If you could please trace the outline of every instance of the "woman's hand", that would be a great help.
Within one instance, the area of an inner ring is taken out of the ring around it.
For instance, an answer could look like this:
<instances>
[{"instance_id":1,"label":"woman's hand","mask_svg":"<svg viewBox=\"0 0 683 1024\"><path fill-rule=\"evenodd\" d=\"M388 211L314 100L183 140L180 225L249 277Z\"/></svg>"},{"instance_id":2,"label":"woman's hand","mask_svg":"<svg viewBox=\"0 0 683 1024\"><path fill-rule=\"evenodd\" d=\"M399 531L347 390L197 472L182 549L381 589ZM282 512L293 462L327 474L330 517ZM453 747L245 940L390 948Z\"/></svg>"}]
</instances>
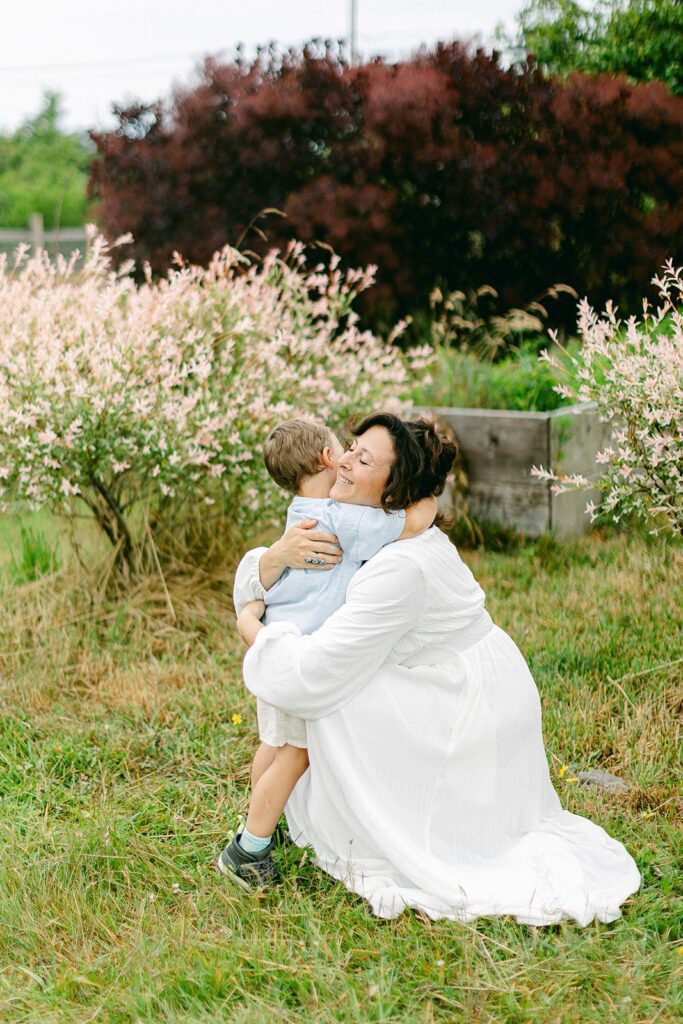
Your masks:
<instances>
[{"instance_id":1,"label":"woman's hand","mask_svg":"<svg viewBox=\"0 0 683 1024\"><path fill-rule=\"evenodd\" d=\"M264 553L259 562L259 574L261 583L266 590L273 586L286 568L329 570L341 561L342 553L335 535L314 530L318 520L306 520L292 527Z\"/></svg>"},{"instance_id":2,"label":"woman's hand","mask_svg":"<svg viewBox=\"0 0 683 1024\"><path fill-rule=\"evenodd\" d=\"M256 600L247 603L238 617L236 625L239 634L249 647L253 644L258 633L263 627L260 620L265 612L265 603L260 600Z\"/></svg>"}]
</instances>

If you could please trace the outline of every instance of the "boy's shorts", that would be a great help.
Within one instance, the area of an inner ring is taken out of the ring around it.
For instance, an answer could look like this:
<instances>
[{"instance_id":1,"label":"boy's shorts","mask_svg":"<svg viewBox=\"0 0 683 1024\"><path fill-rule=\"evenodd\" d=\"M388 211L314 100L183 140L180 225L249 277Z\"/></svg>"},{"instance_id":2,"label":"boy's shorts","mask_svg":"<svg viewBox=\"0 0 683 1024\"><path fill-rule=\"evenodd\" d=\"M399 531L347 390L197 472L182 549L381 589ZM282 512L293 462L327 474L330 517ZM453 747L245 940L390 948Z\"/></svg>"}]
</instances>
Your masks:
<instances>
[{"instance_id":1,"label":"boy's shorts","mask_svg":"<svg viewBox=\"0 0 683 1024\"><path fill-rule=\"evenodd\" d=\"M257 715L260 740L270 746L280 747L286 744L301 748L307 748L306 725L305 721L257 699Z\"/></svg>"}]
</instances>

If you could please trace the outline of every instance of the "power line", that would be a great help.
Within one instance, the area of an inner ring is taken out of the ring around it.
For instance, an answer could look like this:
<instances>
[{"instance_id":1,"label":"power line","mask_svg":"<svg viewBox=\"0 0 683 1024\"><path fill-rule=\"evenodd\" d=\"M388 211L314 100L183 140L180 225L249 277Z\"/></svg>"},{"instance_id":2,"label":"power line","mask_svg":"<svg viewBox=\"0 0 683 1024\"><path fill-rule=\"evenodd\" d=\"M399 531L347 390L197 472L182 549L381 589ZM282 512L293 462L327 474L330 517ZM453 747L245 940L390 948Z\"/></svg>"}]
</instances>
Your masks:
<instances>
[{"instance_id":1,"label":"power line","mask_svg":"<svg viewBox=\"0 0 683 1024\"><path fill-rule=\"evenodd\" d=\"M140 63L147 63L151 61L159 61L185 59L197 59L212 51L208 49L204 51L148 55L142 55L138 57L109 59L79 62L12 66L7 66L0 68L0 74L4 75L8 73L97 68L107 66L127 66Z\"/></svg>"},{"instance_id":2,"label":"power line","mask_svg":"<svg viewBox=\"0 0 683 1024\"><path fill-rule=\"evenodd\" d=\"M160 63L179 60L198 60L208 55L217 56L225 53L228 48L224 47L217 50L206 49L202 51L144 55L135 57L106 59L75 62L37 64L28 65L0 66L0 79L7 79L16 74L57 71L100 70L109 68L113 69L155 62ZM408 41L418 45L415 35L411 30L393 30L389 32L366 32L358 33L357 15L354 2L352 7L349 39L350 49L353 56L358 56L357 48L359 39L373 45L383 41L385 46L402 46L403 39L408 46ZM455 28L453 34L458 33Z\"/></svg>"}]
</instances>

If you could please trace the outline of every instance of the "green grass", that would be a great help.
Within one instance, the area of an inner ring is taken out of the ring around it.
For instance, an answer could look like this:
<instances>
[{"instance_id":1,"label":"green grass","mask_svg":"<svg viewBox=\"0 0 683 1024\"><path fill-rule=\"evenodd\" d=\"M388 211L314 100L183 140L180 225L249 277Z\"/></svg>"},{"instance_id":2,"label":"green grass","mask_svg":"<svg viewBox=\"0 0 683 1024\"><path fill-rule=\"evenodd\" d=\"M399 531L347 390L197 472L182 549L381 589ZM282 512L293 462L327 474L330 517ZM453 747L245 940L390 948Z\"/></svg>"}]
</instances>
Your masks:
<instances>
[{"instance_id":1,"label":"green grass","mask_svg":"<svg viewBox=\"0 0 683 1024\"><path fill-rule=\"evenodd\" d=\"M59 518L46 511L40 511L0 515L0 579L4 576L7 582L17 583L34 581L59 569L63 565L64 553L71 549L70 538L72 530L77 530L82 541L87 537L85 552L87 557L103 553L105 549L97 537L97 532L90 521L85 527L86 519L78 520L72 525L65 519Z\"/></svg>"},{"instance_id":2,"label":"green grass","mask_svg":"<svg viewBox=\"0 0 683 1024\"><path fill-rule=\"evenodd\" d=\"M24 1024L97 1021L114 1024L204 1022L495 1022L667 1024L681 1018L674 977L680 926L680 836L676 820L678 750L675 726L683 698L680 660L681 547L663 539L608 534L561 546L546 538L508 553L482 550L463 553L488 595L488 608L528 657L541 692L549 764L564 805L597 821L629 847L644 874L643 888L626 904L621 921L581 929L569 923L539 931L507 919L428 923L409 913L393 923L372 919L363 902L323 874L295 847L279 851L286 882L262 900L236 895L212 866L227 829L246 805L249 762L256 742L255 711L240 679L240 649L233 639L229 595L171 591L180 626L170 626L157 611L154 594L138 594L119 604L92 601L73 570L17 587L5 579L0 627L0 842L0 1021ZM574 770L597 765L625 777L632 787L627 795L606 794L578 787L558 772L565 763Z\"/></svg>"},{"instance_id":3,"label":"green grass","mask_svg":"<svg viewBox=\"0 0 683 1024\"><path fill-rule=\"evenodd\" d=\"M550 347L549 339L534 339L495 363L480 358L472 352L446 346L437 346L435 362L430 368L429 377L418 382L410 393L413 403L423 406L503 409L522 411L551 411L570 402L552 390L559 383L566 383L566 377L544 362L539 362L538 353L543 347Z\"/></svg>"},{"instance_id":4,"label":"green grass","mask_svg":"<svg viewBox=\"0 0 683 1024\"><path fill-rule=\"evenodd\" d=\"M9 576L14 583L30 582L57 571L60 566L60 559L58 551L59 544L57 539L33 527L20 524L21 553L13 553L11 557Z\"/></svg>"}]
</instances>

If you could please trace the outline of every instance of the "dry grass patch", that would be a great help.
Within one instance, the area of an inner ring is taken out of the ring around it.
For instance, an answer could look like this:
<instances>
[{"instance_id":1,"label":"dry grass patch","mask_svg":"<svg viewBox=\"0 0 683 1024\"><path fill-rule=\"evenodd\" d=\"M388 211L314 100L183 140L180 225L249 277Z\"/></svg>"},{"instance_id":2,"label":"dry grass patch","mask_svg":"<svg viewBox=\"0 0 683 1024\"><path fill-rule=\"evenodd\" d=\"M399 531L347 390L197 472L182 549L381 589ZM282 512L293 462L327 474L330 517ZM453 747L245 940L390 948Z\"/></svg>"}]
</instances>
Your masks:
<instances>
[{"instance_id":1,"label":"dry grass patch","mask_svg":"<svg viewBox=\"0 0 683 1024\"><path fill-rule=\"evenodd\" d=\"M406 916L392 923L374 920L362 902L321 873L297 847L279 849L285 883L261 901L238 897L213 871L213 860L229 828L245 808L249 767L256 739L254 706L241 684L241 647L234 639L228 580L153 580L125 596L87 587L77 572L4 591L7 614L0 625L2 675L0 737L0 1019L11 1024L92 1024L267 1022L481 1022L673 1024L681 1012L674 980L680 931L677 721L682 683L673 650L679 633L674 601L680 582L680 549L639 537L587 538L565 549L543 540L512 553L466 552L496 620L509 629L530 661L543 698L545 735L552 774L565 807L591 817L628 845L643 872L644 885L613 926L529 928L501 919L461 925ZM600 793L571 782L561 766L605 768L623 776L631 787L626 794Z\"/></svg>"}]
</instances>

